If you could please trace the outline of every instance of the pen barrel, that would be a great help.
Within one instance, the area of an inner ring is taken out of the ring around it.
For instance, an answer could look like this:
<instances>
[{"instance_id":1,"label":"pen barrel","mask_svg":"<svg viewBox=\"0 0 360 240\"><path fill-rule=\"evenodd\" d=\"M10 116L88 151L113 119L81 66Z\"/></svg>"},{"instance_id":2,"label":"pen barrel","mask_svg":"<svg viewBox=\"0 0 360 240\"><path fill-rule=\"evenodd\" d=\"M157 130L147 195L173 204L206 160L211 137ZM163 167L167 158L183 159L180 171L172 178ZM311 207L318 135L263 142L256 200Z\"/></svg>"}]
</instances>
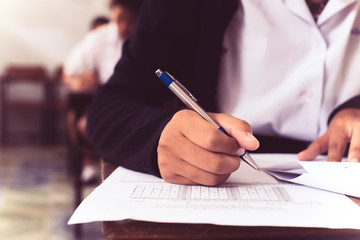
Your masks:
<instances>
[{"instance_id":1,"label":"pen barrel","mask_svg":"<svg viewBox=\"0 0 360 240\"><path fill-rule=\"evenodd\" d=\"M214 125L215 127L219 129L221 128L208 114L201 106L194 101L192 97L191 97L182 90L182 88L177 85L174 82L169 85L169 89L189 108L193 110L199 114L207 121Z\"/></svg>"}]
</instances>

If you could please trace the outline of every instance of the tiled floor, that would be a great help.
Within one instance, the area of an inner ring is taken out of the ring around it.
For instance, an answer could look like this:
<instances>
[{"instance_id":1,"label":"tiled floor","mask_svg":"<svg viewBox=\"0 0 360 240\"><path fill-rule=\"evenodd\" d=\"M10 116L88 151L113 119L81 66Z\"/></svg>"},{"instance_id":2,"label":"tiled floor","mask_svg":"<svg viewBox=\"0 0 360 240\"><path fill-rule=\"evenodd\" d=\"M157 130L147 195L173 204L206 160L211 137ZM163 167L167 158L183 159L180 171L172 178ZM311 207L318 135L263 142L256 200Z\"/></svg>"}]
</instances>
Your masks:
<instances>
[{"instance_id":1,"label":"tiled floor","mask_svg":"<svg viewBox=\"0 0 360 240\"><path fill-rule=\"evenodd\" d=\"M73 211L73 190L71 180L67 172L66 148L62 146L47 148L36 146L26 146L9 147L0 149L0 240L73 240L73 228L66 224ZM100 223L84 224L83 229L83 240L102 240ZM89 193L95 186L90 186L85 189L85 195Z\"/></svg>"}]
</instances>

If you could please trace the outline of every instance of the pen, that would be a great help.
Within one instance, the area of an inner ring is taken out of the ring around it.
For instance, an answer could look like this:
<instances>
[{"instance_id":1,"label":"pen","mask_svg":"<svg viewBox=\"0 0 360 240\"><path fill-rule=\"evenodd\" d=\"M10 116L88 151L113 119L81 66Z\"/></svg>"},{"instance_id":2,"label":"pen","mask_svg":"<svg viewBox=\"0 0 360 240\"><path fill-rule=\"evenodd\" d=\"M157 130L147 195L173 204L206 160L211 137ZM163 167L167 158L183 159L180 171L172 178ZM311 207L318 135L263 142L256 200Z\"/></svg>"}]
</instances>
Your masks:
<instances>
[{"instance_id":1,"label":"pen","mask_svg":"<svg viewBox=\"0 0 360 240\"><path fill-rule=\"evenodd\" d=\"M155 73L160 80L183 102L187 107L195 111L203 117L204 119L212 124L221 131L227 135L226 131L207 114L203 108L198 104L196 99L183 85L167 72L163 72L159 68ZM260 171L259 167L246 150L240 157L244 161L253 168Z\"/></svg>"}]
</instances>

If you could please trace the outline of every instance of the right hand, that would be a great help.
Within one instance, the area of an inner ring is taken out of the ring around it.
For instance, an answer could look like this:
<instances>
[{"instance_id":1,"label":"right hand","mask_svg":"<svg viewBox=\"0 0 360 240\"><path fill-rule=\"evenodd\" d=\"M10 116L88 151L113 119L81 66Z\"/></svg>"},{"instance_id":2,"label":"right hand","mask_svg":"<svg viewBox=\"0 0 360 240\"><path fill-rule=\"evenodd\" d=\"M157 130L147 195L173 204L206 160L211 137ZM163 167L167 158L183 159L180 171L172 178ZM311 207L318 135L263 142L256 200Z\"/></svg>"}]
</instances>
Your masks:
<instances>
[{"instance_id":1,"label":"right hand","mask_svg":"<svg viewBox=\"0 0 360 240\"><path fill-rule=\"evenodd\" d=\"M212 186L219 184L227 180L231 173L237 170L240 165L240 156L244 151L244 149L253 150L259 148L259 142L252 134L251 126L246 122L226 114L210 114L213 119L223 127L230 137L223 133L211 124L205 120L197 113L191 110L181 110L175 114L165 127L161 135L157 149L158 155L158 164L162 178L167 182L186 185L197 184Z\"/></svg>"}]
</instances>

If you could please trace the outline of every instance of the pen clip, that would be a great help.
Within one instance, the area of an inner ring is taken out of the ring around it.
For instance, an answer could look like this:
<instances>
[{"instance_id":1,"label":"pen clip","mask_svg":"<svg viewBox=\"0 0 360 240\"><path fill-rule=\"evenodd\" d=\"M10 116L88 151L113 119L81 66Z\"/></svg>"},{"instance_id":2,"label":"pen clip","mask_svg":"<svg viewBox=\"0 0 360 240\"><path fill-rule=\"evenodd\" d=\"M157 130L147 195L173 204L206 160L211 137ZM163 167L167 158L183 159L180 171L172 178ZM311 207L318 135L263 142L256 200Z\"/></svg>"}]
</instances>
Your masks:
<instances>
[{"instance_id":1,"label":"pen clip","mask_svg":"<svg viewBox=\"0 0 360 240\"><path fill-rule=\"evenodd\" d=\"M172 78L176 84L177 85L185 92L183 93L186 93L188 97L189 97L195 102L197 102L197 99L189 92L191 91L189 91L178 81L169 74Z\"/></svg>"},{"instance_id":2,"label":"pen clip","mask_svg":"<svg viewBox=\"0 0 360 240\"><path fill-rule=\"evenodd\" d=\"M197 100L181 83L174 78L171 74L166 71L162 72L159 68L156 72L156 74L158 77L163 73L169 77L171 78L171 79L175 84L176 85L190 98L191 98L192 101L197 102Z\"/></svg>"},{"instance_id":3,"label":"pen clip","mask_svg":"<svg viewBox=\"0 0 360 240\"><path fill-rule=\"evenodd\" d=\"M166 70L165 72L173 81L183 92L195 102L197 102L197 99L189 92L191 91L189 91L178 81L169 73Z\"/></svg>"}]
</instances>

